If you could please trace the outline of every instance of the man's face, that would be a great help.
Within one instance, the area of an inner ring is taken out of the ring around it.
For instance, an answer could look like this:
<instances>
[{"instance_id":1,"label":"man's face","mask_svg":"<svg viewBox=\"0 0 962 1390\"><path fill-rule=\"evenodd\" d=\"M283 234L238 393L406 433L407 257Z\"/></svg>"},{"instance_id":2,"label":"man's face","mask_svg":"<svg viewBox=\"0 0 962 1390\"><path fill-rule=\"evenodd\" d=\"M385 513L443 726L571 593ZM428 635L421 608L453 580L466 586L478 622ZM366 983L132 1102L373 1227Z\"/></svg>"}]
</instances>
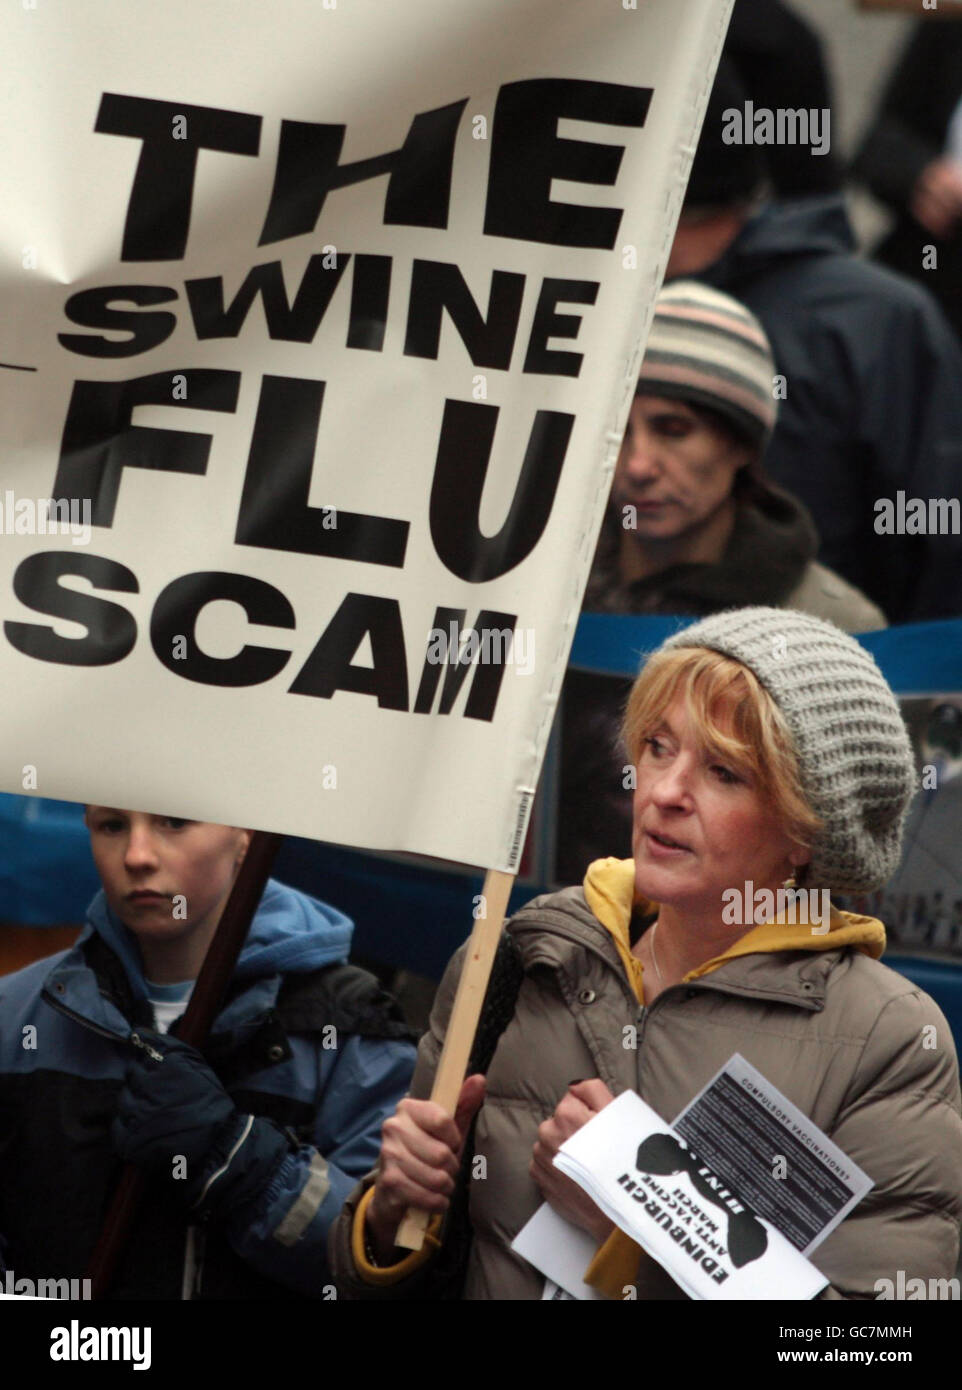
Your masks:
<instances>
[{"instance_id":1,"label":"man's face","mask_svg":"<svg viewBox=\"0 0 962 1390\"><path fill-rule=\"evenodd\" d=\"M788 876L792 864L803 864L809 856L779 828L772 806L747 774L699 747L683 696L676 697L645 744L636 768L636 788L633 800L633 851L637 894L694 913L720 916L724 905L723 892L734 887L741 891L749 879L760 887L776 888Z\"/></svg>"},{"instance_id":2,"label":"man's face","mask_svg":"<svg viewBox=\"0 0 962 1390\"><path fill-rule=\"evenodd\" d=\"M624 525L624 506L634 506L634 529L641 540L676 540L706 521L731 494L736 472L750 459L750 448L735 442L680 401L640 394L633 401L618 461L611 499Z\"/></svg>"},{"instance_id":3,"label":"man's face","mask_svg":"<svg viewBox=\"0 0 962 1390\"><path fill-rule=\"evenodd\" d=\"M684 208L680 216L666 269L666 280L689 276L696 276L713 264L724 254L743 228L752 210L747 204L728 207Z\"/></svg>"},{"instance_id":4,"label":"man's face","mask_svg":"<svg viewBox=\"0 0 962 1390\"><path fill-rule=\"evenodd\" d=\"M100 806L88 806L86 814L93 856L110 908L136 936L159 943L176 940L215 929L250 839L250 831L211 823L191 821Z\"/></svg>"}]
</instances>

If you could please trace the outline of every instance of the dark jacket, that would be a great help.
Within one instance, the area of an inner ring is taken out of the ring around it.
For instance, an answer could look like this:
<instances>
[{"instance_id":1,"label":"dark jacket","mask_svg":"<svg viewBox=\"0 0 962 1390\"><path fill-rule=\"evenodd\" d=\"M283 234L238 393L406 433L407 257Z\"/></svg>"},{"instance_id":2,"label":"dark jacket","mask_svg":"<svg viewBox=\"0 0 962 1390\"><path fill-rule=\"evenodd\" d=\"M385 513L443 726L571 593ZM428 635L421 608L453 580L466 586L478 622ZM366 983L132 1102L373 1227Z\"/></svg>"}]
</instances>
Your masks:
<instances>
[{"instance_id":1,"label":"dark jacket","mask_svg":"<svg viewBox=\"0 0 962 1390\"><path fill-rule=\"evenodd\" d=\"M618 515L609 508L601 531L582 607L586 612L656 613L703 616L728 608L760 604L790 608L831 621L847 632L874 631L886 625L883 613L859 591L814 559L819 543L809 512L796 499L778 488L753 483L751 497L739 501L734 529L719 563L676 564L643 579L624 584L618 571L622 531Z\"/></svg>"},{"instance_id":2,"label":"dark jacket","mask_svg":"<svg viewBox=\"0 0 962 1390\"><path fill-rule=\"evenodd\" d=\"M809 507L821 539L820 559L879 604L892 622L962 614L962 537L877 535L875 502L903 490L908 497L956 497L962 488L962 352L936 304L920 287L854 256L851 233L841 196L768 205L749 221L724 255L698 277L740 299L759 317L771 341L778 370L786 379L787 392L765 460L766 472Z\"/></svg>"},{"instance_id":3,"label":"dark jacket","mask_svg":"<svg viewBox=\"0 0 962 1390\"><path fill-rule=\"evenodd\" d=\"M334 909L272 880L265 890L228 995L204 1054L242 1112L269 1118L293 1131L290 1151L257 1199L208 1228L199 1297L291 1297L291 1290L320 1299L327 1275L326 1236L345 1196L378 1155L381 1125L408 1086L415 1054L405 1026L371 975L344 964L353 928L349 920ZM74 948L0 980L0 1229L4 1265L20 1278L76 1278L82 1275L120 1170L110 1142L110 1126L125 1071L131 1026L154 1023L135 941L98 895L88 912L88 926ZM166 1193L149 1186L110 1296L118 1298L180 1298L188 1218Z\"/></svg>"},{"instance_id":4,"label":"dark jacket","mask_svg":"<svg viewBox=\"0 0 962 1390\"><path fill-rule=\"evenodd\" d=\"M895 226L881 242L873 254L892 268L924 283L938 298L957 333L962 337L962 226L948 239L937 238L913 218L908 208L916 182L926 166L943 155L949 122L962 96L962 19L943 17L918 23L901 55L882 98L878 114L854 160L853 171L896 215ZM926 247L935 247L937 263L926 268L924 253Z\"/></svg>"}]
</instances>

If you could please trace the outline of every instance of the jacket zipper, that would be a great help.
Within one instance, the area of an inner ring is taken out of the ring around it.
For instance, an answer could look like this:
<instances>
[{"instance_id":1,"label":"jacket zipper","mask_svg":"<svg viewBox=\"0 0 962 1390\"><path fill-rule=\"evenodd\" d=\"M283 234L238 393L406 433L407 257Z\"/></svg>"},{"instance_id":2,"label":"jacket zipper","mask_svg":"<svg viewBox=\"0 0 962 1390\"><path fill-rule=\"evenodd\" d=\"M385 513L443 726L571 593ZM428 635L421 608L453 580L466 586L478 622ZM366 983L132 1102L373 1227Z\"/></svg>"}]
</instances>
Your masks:
<instances>
[{"instance_id":1,"label":"jacket zipper","mask_svg":"<svg viewBox=\"0 0 962 1390\"><path fill-rule=\"evenodd\" d=\"M164 1056L144 1040L140 1036L138 1032L134 1031L129 1035L129 1042L133 1045L141 1049L155 1062L163 1062Z\"/></svg>"},{"instance_id":2,"label":"jacket zipper","mask_svg":"<svg viewBox=\"0 0 962 1390\"><path fill-rule=\"evenodd\" d=\"M639 1024L637 1038L637 1048L640 1054L650 1015L662 997L682 987L681 985L674 985L663 991L651 1005L639 1005L637 1015ZM686 990L690 986L684 986Z\"/></svg>"},{"instance_id":3,"label":"jacket zipper","mask_svg":"<svg viewBox=\"0 0 962 1390\"><path fill-rule=\"evenodd\" d=\"M190 1300L200 1298L206 1240L206 1231L200 1226L190 1225L186 1233L184 1260L182 1268L182 1299ZM45 987L41 997L62 1015L95 1033L112 1041L121 1043L128 1042L143 1049L156 1060L163 1060L163 1056L149 1045L134 1031L126 1038L91 1021L60 1002Z\"/></svg>"},{"instance_id":4,"label":"jacket zipper","mask_svg":"<svg viewBox=\"0 0 962 1390\"><path fill-rule=\"evenodd\" d=\"M125 1037L121 1034L105 1028L73 1010L55 998L45 987L40 996L59 1013L93 1032L114 1042L131 1042L131 1036ZM146 1046L142 1042L140 1046Z\"/></svg>"}]
</instances>

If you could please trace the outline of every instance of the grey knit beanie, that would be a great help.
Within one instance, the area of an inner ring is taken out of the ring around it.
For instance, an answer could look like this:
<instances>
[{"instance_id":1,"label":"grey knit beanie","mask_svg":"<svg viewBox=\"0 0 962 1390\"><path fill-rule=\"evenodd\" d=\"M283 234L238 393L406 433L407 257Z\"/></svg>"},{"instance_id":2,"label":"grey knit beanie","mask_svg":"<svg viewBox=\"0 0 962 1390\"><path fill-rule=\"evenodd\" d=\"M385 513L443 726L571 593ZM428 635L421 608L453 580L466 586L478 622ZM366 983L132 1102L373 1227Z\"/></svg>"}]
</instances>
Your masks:
<instances>
[{"instance_id":1,"label":"grey knit beanie","mask_svg":"<svg viewBox=\"0 0 962 1390\"><path fill-rule=\"evenodd\" d=\"M805 884L840 892L865 893L882 887L896 869L900 857L902 826L917 783L912 747L895 698L873 658L854 639L826 621L786 609L751 607L728 611L697 622L663 642L661 650L683 647L707 648L732 658L749 667L776 702L794 739L804 794L824 826L815 838Z\"/></svg>"}]
</instances>

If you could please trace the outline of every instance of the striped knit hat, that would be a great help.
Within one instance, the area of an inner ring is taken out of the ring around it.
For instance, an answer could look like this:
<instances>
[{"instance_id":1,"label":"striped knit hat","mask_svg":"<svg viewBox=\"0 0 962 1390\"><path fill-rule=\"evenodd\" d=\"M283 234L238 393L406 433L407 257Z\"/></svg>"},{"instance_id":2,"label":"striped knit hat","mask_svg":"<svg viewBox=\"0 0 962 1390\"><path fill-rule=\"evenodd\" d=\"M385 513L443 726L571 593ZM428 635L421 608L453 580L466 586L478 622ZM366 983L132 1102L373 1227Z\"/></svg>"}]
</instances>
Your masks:
<instances>
[{"instance_id":1,"label":"striped knit hat","mask_svg":"<svg viewBox=\"0 0 962 1390\"><path fill-rule=\"evenodd\" d=\"M745 306L730 296L691 280L677 280L663 288L659 297L635 393L679 399L709 407L729 420L739 433L761 447L768 441L775 424L777 403L773 395L774 362L769 342L759 321Z\"/></svg>"},{"instance_id":2,"label":"striped knit hat","mask_svg":"<svg viewBox=\"0 0 962 1390\"><path fill-rule=\"evenodd\" d=\"M872 656L857 642L831 623L788 609L751 607L727 611L695 623L663 642L661 650L692 647L716 651L750 668L780 708L794 740L804 794L823 824L812 846L812 857L804 880L806 887L824 887L839 892L860 893L882 888L898 866L903 825L915 788L915 759L898 703Z\"/></svg>"}]
</instances>

